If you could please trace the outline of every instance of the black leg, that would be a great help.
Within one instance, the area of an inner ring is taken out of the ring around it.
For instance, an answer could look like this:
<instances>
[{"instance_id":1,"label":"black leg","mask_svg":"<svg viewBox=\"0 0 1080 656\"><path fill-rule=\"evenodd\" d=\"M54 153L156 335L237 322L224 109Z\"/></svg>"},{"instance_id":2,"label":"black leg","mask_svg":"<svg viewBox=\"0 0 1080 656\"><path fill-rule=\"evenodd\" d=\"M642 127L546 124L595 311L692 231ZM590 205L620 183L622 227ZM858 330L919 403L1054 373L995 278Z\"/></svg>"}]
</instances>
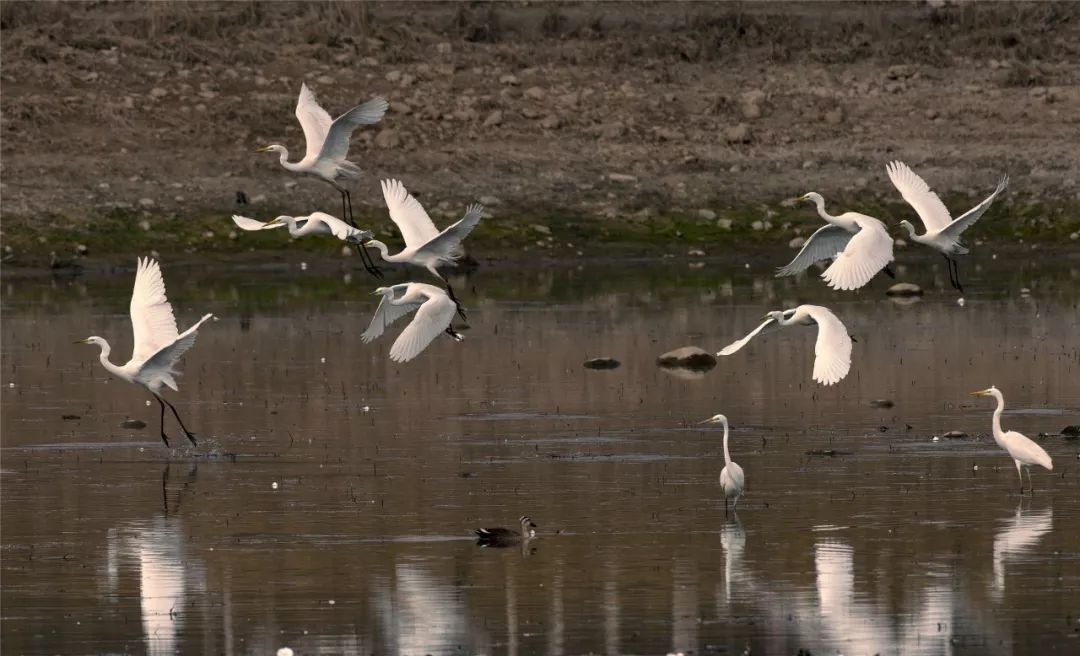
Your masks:
<instances>
[{"instance_id":1,"label":"black leg","mask_svg":"<svg viewBox=\"0 0 1080 656\"><path fill-rule=\"evenodd\" d=\"M341 195L342 209L342 218L347 222L353 227L355 227L352 222L347 213L346 204L346 192L343 190L339 190Z\"/></svg>"},{"instance_id":2,"label":"black leg","mask_svg":"<svg viewBox=\"0 0 1080 656\"><path fill-rule=\"evenodd\" d=\"M448 281L444 278L443 279L450 299L455 303L458 315L466 322L467 318L464 309L455 295L452 287Z\"/></svg>"},{"instance_id":3,"label":"black leg","mask_svg":"<svg viewBox=\"0 0 1080 656\"><path fill-rule=\"evenodd\" d=\"M167 404L187 437L194 447L198 445L195 439L195 435L188 430L182 421L175 407L169 402L161 397L158 398L166 404Z\"/></svg>"},{"instance_id":4,"label":"black leg","mask_svg":"<svg viewBox=\"0 0 1080 656\"><path fill-rule=\"evenodd\" d=\"M959 278L958 266L958 262L954 259L950 259L953 269L953 275L955 282L956 287L962 296L964 291Z\"/></svg>"},{"instance_id":5,"label":"black leg","mask_svg":"<svg viewBox=\"0 0 1080 656\"><path fill-rule=\"evenodd\" d=\"M160 435L166 447L170 447L168 437L164 429L164 424L165 408L161 398L155 394L155 397L159 402L161 412L160 417Z\"/></svg>"},{"instance_id":6,"label":"black leg","mask_svg":"<svg viewBox=\"0 0 1080 656\"><path fill-rule=\"evenodd\" d=\"M347 189L344 192L348 205L348 220L350 224L354 227L356 227L351 202L351 194Z\"/></svg>"},{"instance_id":7,"label":"black leg","mask_svg":"<svg viewBox=\"0 0 1080 656\"><path fill-rule=\"evenodd\" d=\"M885 274L891 278L891 279L895 279L896 277L895 273L894 273L888 265L886 265L883 270Z\"/></svg>"}]
</instances>

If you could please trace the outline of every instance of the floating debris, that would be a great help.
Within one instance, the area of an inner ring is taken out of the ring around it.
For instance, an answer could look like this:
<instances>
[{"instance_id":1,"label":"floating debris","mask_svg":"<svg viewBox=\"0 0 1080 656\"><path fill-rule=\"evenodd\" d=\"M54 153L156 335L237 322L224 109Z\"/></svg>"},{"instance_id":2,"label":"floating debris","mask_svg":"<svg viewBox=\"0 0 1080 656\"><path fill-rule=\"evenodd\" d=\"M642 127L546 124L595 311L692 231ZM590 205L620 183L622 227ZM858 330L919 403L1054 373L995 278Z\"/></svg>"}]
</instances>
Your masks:
<instances>
[{"instance_id":1,"label":"floating debris","mask_svg":"<svg viewBox=\"0 0 1080 656\"><path fill-rule=\"evenodd\" d=\"M605 357L593 358L585 361L583 365L585 368L597 370L608 370L618 368L621 364L619 361L613 358Z\"/></svg>"},{"instance_id":2,"label":"floating debris","mask_svg":"<svg viewBox=\"0 0 1080 656\"><path fill-rule=\"evenodd\" d=\"M944 433L943 437L947 439L962 439L968 436L965 432L961 431L954 430Z\"/></svg>"},{"instance_id":3,"label":"floating debris","mask_svg":"<svg viewBox=\"0 0 1080 656\"><path fill-rule=\"evenodd\" d=\"M876 399L870 401L870 406L878 408L891 408L895 405L893 401L888 399Z\"/></svg>"},{"instance_id":4,"label":"floating debris","mask_svg":"<svg viewBox=\"0 0 1080 656\"><path fill-rule=\"evenodd\" d=\"M141 429L146 428L147 424L143 421L138 419L128 419L123 421L120 425L122 428L135 430L136 429Z\"/></svg>"}]
</instances>

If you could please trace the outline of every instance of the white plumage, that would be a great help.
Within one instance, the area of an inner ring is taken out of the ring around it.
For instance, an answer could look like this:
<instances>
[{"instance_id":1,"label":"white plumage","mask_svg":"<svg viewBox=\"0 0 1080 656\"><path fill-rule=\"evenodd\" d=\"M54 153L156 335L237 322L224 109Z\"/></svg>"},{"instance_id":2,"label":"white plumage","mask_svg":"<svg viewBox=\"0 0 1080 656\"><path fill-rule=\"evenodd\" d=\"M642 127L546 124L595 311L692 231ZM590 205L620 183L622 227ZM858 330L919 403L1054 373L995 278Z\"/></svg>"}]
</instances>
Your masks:
<instances>
[{"instance_id":1,"label":"white plumage","mask_svg":"<svg viewBox=\"0 0 1080 656\"><path fill-rule=\"evenodd\" d=\"M990 396L996 400L997 406L993 414L992 427L995 442L1007 452L1014 459L1021 485L1021 494L1023 490L1023 479L1022 470L1028 470L1029 483L1031 483L1030 466L1038 465L1052 471L1053 466L1051 457L1043 448L1026 436L1016 431L1002 431L1000 419L1004 409L1003 394L994 386L971 394L978 396Z\"/></svg>"},{"instance_id":2,"label":"white plumage","mask_svg":"<svg viewBox=\"0 0 1080 656\"><path fill-rule=\"evenodd\" d=\"M232 216L234 223L239 227L247 231L255 231L279 228L288 226L288 233L294 237L301 237L313 234L331 235L343 241L355 244L361 244L372 237L371 231L360 230L333 216L322 212L315 212L307 216L300 216L296 217L281 215L265 223L249 218L237 215Z\"/></svg>"},{"instance_id":3,"label":"white plumage","mask_svg":"<svg viewBox=\"0 0 1080 656\"><path fill-rule=\"evenodd\" d=\"M717 414L701 423L721 423L724 429L723 446L725 465L720 474L719 481L725 496L725 510L729 498L734 498L733 510L737 510L737 502L743 493L745 481L744 472L740 465L732 461L729 450L729 427L727 417L722 414Z\"/></svg>"},{"instance_id":4,"label":"white plumage","mask_svg":"<svg viewBox=\"0 0 1080 656\"><path fill-rule=\"evenodd\" d=\"M143 386L155 396L161 406L161 437L168 447L168 440L164 430L164 408L167 403L190 441L195 444L194 436L184 426L172 404L159 396L163 386L177 391L175 365L183 354L194 345L199 327L214 315L208 313L183 333L179 334L171 305L167 299L164 282L158 263L150 258L139 258L130 307L130 314L133 332L133 351L131 359L120 367L109 360L111 346L104 338L96 336L88 337L80 342L98 345L100 349L99 359L106 370L124 381Z\"/></svg>"},{"instance_id":5,"label":"white plumage","mask_svg":"<svg viewBox=\"0 0 1080 656\"><path fill-rule=\"evenodd\" d=\"M376 289L375 293L383 296L367 329L361 336L364 343L368 343L381 336L387 327L398 319L414 311L416 315L395 341L390 350L390 359L397 362L408 362L423 352L439 334L444 332L459 342L463 338L450 327L456 308L455 304L441 288L428 284L411 282Z\"/></svg>"},{"instance_id":6,"label":"white plumage","mask_svg":"<svg viewBox=\"0 0 1080 656\"><path fill-rule=\"evenodd\" d=\"M847 376L851 363L852 341L843 323L827 308L814 305L801 305L793 309L769 312L765 317L765 321L747 335L721 350L717 355L722 356L730 355L738 351L756 336L764 332L770 332L782 326L800 325L818 325L818 334L815 346L815 359L812 376L814 380L826 386L835 384Z\"/></svg>"}]
</instances>

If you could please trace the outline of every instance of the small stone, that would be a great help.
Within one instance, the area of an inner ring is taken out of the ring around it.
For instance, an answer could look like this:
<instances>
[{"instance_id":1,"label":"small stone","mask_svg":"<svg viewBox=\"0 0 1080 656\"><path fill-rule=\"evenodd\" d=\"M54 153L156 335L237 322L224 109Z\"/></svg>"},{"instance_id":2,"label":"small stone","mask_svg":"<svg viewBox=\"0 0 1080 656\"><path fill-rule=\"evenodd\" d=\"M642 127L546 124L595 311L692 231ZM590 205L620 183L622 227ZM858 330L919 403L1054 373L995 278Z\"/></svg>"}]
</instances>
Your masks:
<instances>
[{"instance_id":1,"label":"small stone","mask_svg":"<svg viewBox=\"0 0 1080 656\"><path fill-rule=\"evenodd\" d=\"M546 235L552 234L551 230L548 226L541 224L531 224L530 228L536 232Z\"/></svg>"},{"instance_id":2,"label":"small stone","mask_svg":"<svg viewBox=\"0 0 1080 656\"><path fill-rule=\"evenodd\" d=\"M138 203L141 207L147 209L151 208L155 206L155 202L153 199L144 197L139 200Z\"/></svg>"},{"instance_id":3,"label":"small stone","mask_svg":"<svg viewBox=\"0 0 1080 656\"><path fill-rule=\"evenodd\" d=\"M887 295L892 296L920 296L924 293L921 287L915 284L901 282L890 286L886 292Z\"/></svg>"},{"instance_id":4,"label":"small stone","mask_svg":"<svg viewBox=\"0 0 1080 656\"><path fill-rule=\"evenodd\" d=\"M583 365L585 368L597 370L608 370L618 368L621 363L616 359L608 357L602 357L600 358L593 358L585 361Z\"/></svg>"},{"instance_id":5,"label":"small stone","mask_svg":"<svg viewBox=\"0 0 1080 656\"><path fill-rule=\"evenodd\" d=\"M752 230L757 231L762 231L765 229L765 225L763 221L759 220L756 220L751 223Z\"/></svg>"},{"instance_id":6,"label":"small stone","mask_svg":"<svg viewBox=\"0 0 1080 656\"><path fill-rule=\"evenodd\" d=\"M688 256L693 257L703 257L706 255L704 251L700 249L690 249L688 252Z\"/></svg>"},{"instance_id":7,"label":"small stone","mask_svg":"<svg viewBox=\"0 0 1080 656\"><path fill-rule=\"evenodd\" d=\"M608 180L615 182L635 183L638 179L637 177L629 174L617 173L609 173L607 176Z\"/></svg>"},{"instance_id":8,"label":"small stone","mask_svg":"<svg viewBox=\"0 0 1080 656\"><path fill-rule=\"evenodd\" d=\"M316 80L319 84L326 85L331 85L335 82L334 78L328 75L320 75Z\"/></svg>"},{"instance_id":9,"label":"small stone","mask_svg":"<svg viewBox=\"0 0 1080 656\"><path fill-rule=\"evenodd\" d=\"M81 416L76 414L62 414L62 420L68 421L77 420L81 419Z\"/></svg>"},{"instance_id":10,"label":"small stone","mask_svg":"<svg viewBox=\"0 0 1080 656\"><path fill-rule=\"evenodd\" d=\"M877 399L870 401L870 406L877 408L890 408L894 407L894 401L887 399Z\"/></svg>"},{"instance_id":11,"label":"small stone","mask_svg":"<svg viewBox=\"0 0 1080 656\"><path fill-rule=\"evenodd\" d=\"M150 231L151 225L149 221L144 219L139 222L139 227L145 232Z\"/></svg>"},{"instance_id":12,"label":"small stone","mask_svg":"<svg viewBox=\"0 0 1080 656\"><path fill-rule=\"evenodd\" d=\"M657 360L658 366L684 368L699 371L709 371L717 365L717 358L712 354L696 346L687 346L670 351L659 356Z\"/></svg>"},{"instance_id":13,"label":"small stone","mask_svg":"<svg viewBox=\"0 0 1080 656\"><path fill-rule=\"evenodd\" d=\"M715 211L706 208L702 208L697 210L696 212L699 217L703 219L711 221L716 219L717 216Z\"/></svg>"},{"instance_id":14,"label":"small stone","mask_svg":"<svg viewBox=\"0 0 1080 656\"><path fill-rule=\"evenodd\" d=\"M374 139L374 146L385 149L394 149L400 147L402 141L400 136L397 131L391 128L384 128L378 133Z\"/></svg>"},{"instance_id":15,"label":"small stone","mask_svg":"<svg viewBox=\"0 0 1080 656\"><path fill-rule=\"evenodd\" d=\"M123 421L120 425L122 428L135 430L140 429L146 428L147 424L143 421L138 419L128 419Z\"/></svg>"},{"instance_id":16,"label":"small stone","mask_svg":"<svg viewBox=\"0 0 1080 656\"><path fill-rule=\"evenodd\" d=\"M503 114L501 110L494 110L488 114L483 121L483 126L488 127L499 126L502 122L503 118Z\"/></svg>"},{"instance_id":17,"label":"small stone","mask_svg":"<svg viewBox=\"0 0 1080 656\"><path fill-rule=\"evenodd\" d=\"M727 231L731 230L733 226L733 222L731 219L723 218L717 220L717 227Z\"/></svg>"},{"instance_id":18,"label":"small stone","mask_svg":"<svg viewBox=\"0 0 1080 656\"><path fill-rule=\"evenodd\" d=\"M87 245L83 244L77 244L75 248L75 252L80 255L86 255L89 250Z\"/></svg>"},{"instance_id":19,"label":"small stone","mask_svg":"<svg viewBox=\"0 0 1080 656\"><path fill-rule=\"evenodd\" d=\"M1061 434L1070 437L1074 439L1080 437L1080 425L1070 425L1065 427L1061 430Z\"/></svg>"},{"instance_id":20,"label":"small stone","mask_svg":"<svg viewBox=\"0 0 1080 656\"><path fill-rule=\"evenodd\" d=\"M501 199L495 196L491 195L482 196L478 199L480 204L486 207L489 206L496 206L502 203Z\"/></svg>"},{"instance_id":21,"label":"small stone","mask_svg":"<svg viewBox=\"0 0 1080 656\"><path fill-rule=\"evenodd\" d=\"M528 98L535 100L542 100L546 96L546 92L542 88L537 86L533 86L525 90L523 95Z\"/></svg>"},{"instance_id":22,"label":"small stone","mask_svg":"<svg viewBox=\"0 0 1080 656\"><path fill-rule=\"evenodd\" d=\"M561 121L559 117L553 114L549 114L543 119L540 124L542 128L551 130L556 129L561 125Z\"/></svg>"},{"instance_id":23,"label":"small stone","mask_svg":"<svg viewBox=\"0 0 1080 656\"><path fill-rule=\"evenodd\" d=\"M801 248L805 244L806 240L804 237L798 236L789 241L789 248L796 249Z\"/></svg>"},{"instance_id":24,"label":"small stone","mask_svg":"<svg viewBox=\"0 0 1080 656\"><path fill-rule=\"evenodd\" d=\"M945 433L943 437L947 439L959 439L966 438L967 434L962 431L953 430Z\"/></svg>"},{"instance_id":25,"label":"small stone","mask_svg":"<svg viewBox=\"0 0 1080 656\"><path fill-rule=\"evenodd\" d=\"M402 77L402 72L399 70L393 70L386 73L385 76L386 81L394 83L400 81Z\"/></svg>"},{"instance_id":26,"label":"small stone","mask_svg":"<svg viewBox=\"0 0 1080 656\"><path fill-rule=\"evenodd\" d=\"M725 140L729 143L735 143L746 144L751 142L752 138L750 127L744 123L739 123L738 125L726 128L724 131Z\"/></svg>"},{"instance_id":27,"label":"small stone","mask_svg":"<svg viewBox=\"0 0 1080 656\"><path fill-rule=\"evenodd\" d=\"M938 110L932 108L928 108L930 109L925 110L924 115L926 119L931 120L936 119L939 115Z\"/></svg>"},{"instance_id":28,"label":"small stone","mask_svg":"<svg viewBox=\"0 0 1080 656\"><path fill-rule=\"evenodd\" d=\"M840 125L844 119L844 114L842 108L839 107L831 111L825 113L824 118L826 123L830 125Z\"/></svg>"},{"instance_id":29,"label":"small stone","mask_svg":"<svg viewBox=\"0 0 1080 656\"><path fill-rule=\"evenodd\" d=\"M412 113L413 109L408 103L401 101L397 101L390 104L390 111L396 114L408 115Z\"/></svg>"},{"instance_id":30,"label":"small stone","mask_svg":"<svg viewBox=\"0 0 1080 656\"><path fill-rule=\"evenodd\" d=\"M436 45L436 51L438 54L445 55L452 53L452 44L448 42L441 42Z\"/></svg>"},{"instance_id":31,"label":"small stone","mask_svg":"<svg viewBox=\"0 0 1080 656\"><path fill-rule=\"evenodd\" d=\"M590 129L590 132L604 139L613 139L618 138L626 134L627 130L626 126L621 122L616 121L599 125Z\"/></svg>"},{"instance_id":32,"label":"small stone","mask_svg":"<svg viewBox=\"0 0 1080 656\"><path fill-rule=\"evenodd\" d=\"M500 84L515 86L520 84L519 79L515 75L511 74L505 74L499 77Z\"/></svg>"},{"instance_id":33,"label":"small stone","mask_svg":"<svg viewBox=\"0 0 1080 656\"><path fill-rule=\"evenodd\" d=\"M150 97L157 99L167 96L169 92L163 88L157 87L152 89L149 93Z\"/></svg>"}]
</instances>

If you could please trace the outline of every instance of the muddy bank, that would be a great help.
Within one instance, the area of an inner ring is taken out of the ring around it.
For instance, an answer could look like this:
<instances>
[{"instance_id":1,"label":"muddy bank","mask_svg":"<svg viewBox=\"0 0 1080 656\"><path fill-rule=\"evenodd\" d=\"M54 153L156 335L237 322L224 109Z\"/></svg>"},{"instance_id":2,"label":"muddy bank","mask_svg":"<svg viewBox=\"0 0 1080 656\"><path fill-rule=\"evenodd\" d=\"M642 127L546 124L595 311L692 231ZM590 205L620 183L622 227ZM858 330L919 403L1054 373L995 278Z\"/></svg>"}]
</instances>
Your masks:
<instances>
[{"instance_id":1,"label":"muddy bank","mask_svg":"<svg viewBox=\"0 0 1080 656\"><path fill-rule=\"evenodd\" d=\"M809 232L817 222L810 210L781 207L779 200L814 188L838 206L877 215L892 223L911 214L884 175L884 164L895 157L910 163L959 212L987 194L1003 171L1011 176L1010 189L978 227L979 236L1058 241L1080 231L1075 126L1080 119L1080 9L1068 3L954 5L937 3L752 5L656 4L222 4L72 5L9 2L2 5L3 261L31 266L152 250L191 253L281 249L281 239L237 233L227 217L236 210L259 217L337 209L335 192L317 181L295 180L254 148L276 141L302 153L302 134L292 114L298 87L306 79L332 114L377 93L391 100L391 111L377 128L356 132L351 155L368 173L353 191L359 214L380 231L390 232L376 179L397 176L422 200L438 223L457 218L467 202L482 200L492 215L470 241L475 249L583 250L614 241L644 254L674 243L687 250L701 244L787 239Z\"/></svg>"}]
</instances>

